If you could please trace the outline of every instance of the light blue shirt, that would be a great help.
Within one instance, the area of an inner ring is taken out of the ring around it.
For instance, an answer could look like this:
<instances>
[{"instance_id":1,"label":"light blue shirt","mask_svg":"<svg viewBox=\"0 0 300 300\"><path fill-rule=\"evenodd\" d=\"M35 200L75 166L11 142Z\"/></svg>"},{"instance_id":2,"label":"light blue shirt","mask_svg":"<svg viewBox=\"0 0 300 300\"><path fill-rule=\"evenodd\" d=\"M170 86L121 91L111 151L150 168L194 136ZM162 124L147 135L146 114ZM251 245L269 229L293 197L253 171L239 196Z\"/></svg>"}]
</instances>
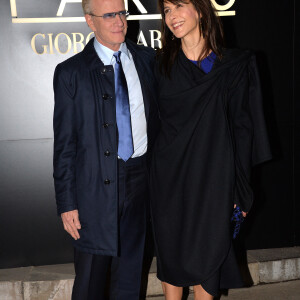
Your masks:
<instances>
[{"instance_id":1,"label":"light blue shirt","mask_svg":"<svg viewBox=\"0 0 300 300\"><path fill-rule=\"evenodd\" d=\"M130 52L127 48L126 43L122 43L119 50L122 52L120 57L123 69L126 79L128 88L130 109L133 141L134 149L133 157L138 157L146 153L147 149L147 127L143 97L141 86L137 71L135 66L134 61ZM94 42L94 46L97 53L104 65L110 65L115 66L116 61L113 55L116 52L100 44L95 37Z\"/></svg>"}]
</instances>

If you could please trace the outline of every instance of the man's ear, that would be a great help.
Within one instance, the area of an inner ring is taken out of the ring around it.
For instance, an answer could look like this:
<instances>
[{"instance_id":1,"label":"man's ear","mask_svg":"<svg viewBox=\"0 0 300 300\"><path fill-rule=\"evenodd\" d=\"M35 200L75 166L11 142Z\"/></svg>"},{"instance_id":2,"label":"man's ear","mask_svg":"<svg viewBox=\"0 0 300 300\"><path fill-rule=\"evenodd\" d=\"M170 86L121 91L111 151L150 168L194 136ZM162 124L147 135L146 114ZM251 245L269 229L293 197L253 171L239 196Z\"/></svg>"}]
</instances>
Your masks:
<instances>
[{"instance_id":1,"label":"man's ear","mask_svg":"<svg viewBox=\"0 0 300 300\"><path fill-rule=\"evenodd\" d=\"M85 18L88 25L94 33L95 30L95 27L93 21L92 16L88 14L85 14Z\"/></svg>"}]
</instances>

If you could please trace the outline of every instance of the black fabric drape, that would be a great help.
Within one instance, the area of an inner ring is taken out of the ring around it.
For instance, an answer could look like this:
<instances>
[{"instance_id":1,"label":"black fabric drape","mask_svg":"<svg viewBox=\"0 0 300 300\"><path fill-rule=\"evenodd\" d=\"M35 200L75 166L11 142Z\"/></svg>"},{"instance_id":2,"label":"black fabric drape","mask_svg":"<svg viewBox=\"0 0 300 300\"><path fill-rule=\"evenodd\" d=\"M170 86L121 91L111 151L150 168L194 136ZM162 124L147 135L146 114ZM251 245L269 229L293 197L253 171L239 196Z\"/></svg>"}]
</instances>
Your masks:
<instances>
[{"instance_id":1,"label":"black fabric drape","mask_svg":"<svg viewBox=\"0 0 300 300\"><path fill-rule=\"evenodd\" d=\"M161 120L161 131L156 140L151 171L152 203L152 215L158 261L158 277L162 280L178 286L185 286L203 283L219 272L221 282L227 282L225 287L240 286L240 280L238 275L231 276L231 285L223 276L230 274L228 260L233 261L229 256L231 245L230 219L234 204L238 204L245 211L249 211L253 200L251 187L249 181L252 166L271 158L264 121L259 80L254 56L250 51L226 50L222 60L218 60L210 73L206 74L188 60L181 50L172 70L170 78L162 75L157 66L156 75L159 86L159 96L158 103Z\"/></svg>"}]
</instances>

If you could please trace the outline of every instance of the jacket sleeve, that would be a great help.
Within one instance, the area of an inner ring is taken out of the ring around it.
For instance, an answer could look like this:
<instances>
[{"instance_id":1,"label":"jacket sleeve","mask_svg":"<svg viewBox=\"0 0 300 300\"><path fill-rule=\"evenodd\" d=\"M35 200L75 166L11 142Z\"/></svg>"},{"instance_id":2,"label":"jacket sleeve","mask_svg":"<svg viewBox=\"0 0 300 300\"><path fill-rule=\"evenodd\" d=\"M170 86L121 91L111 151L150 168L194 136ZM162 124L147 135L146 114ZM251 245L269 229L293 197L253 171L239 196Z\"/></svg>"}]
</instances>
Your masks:
<instances>
[{"instance_id":1,"label":"jacket sleeve","mask_svg":"<svg viewBox=\"0 0 300 300\"><path fill-rule=\"evenodd\" d=\"M76 149L76 133L75 124L74 101L74 84L69 73L68 73L59 65L55 68L54 79L54 97L55 101L53 122L54 136L54 154L53 161L54 173L53 173L56 197L57 208L57 212L60 216L61 213L77 209L76 196L76 175L75 171Z\"/></svg>"},{"instance_id":2,"label":"jacket sleeve","mask_svg":"<svg viewBox=\"0 0 300 300\"><path fill-rule=\"evenodd\" d=\"M268 160L272 158L268 139L263 110L262 97L258 72L254 55L252 55L248 64L239 70L235 79L236 83L232 85L229 91L228 104L228 115L230 126L234 152L235 174L235 180L234 203L241 207L243 211L248 212L252 206L253 200L253 192L250 184L251 170L253 166Z\"/></svg>"}]
</instances>

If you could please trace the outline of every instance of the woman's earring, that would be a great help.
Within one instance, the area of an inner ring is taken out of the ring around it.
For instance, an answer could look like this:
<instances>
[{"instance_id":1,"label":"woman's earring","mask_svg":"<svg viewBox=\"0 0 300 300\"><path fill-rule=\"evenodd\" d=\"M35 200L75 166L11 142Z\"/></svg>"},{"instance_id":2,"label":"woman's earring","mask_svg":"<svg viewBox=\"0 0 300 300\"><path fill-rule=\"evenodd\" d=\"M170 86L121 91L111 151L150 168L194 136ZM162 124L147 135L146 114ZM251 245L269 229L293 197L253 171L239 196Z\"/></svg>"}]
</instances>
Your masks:
<instances>
[{"instance_id":1,"label":"woman's earring","mask_svg":"<svg viewBox=\"0 0 300 300\"><path fill-rule=\"evenodd\" d=\"M173 41L175 38L174 33L171 38Z\"/></svg>"},{"instance_id":2,"label":"woman's earring","mask_svg":"<svg viewBox=\"0 0 300 300\"><path fill-rule=\"evenodd\" d=\"M203 31L203 26L201 18L200 19L200 34L201 34L203 38L205 38L204 29Z\"/></svg>"}]
</instances>

